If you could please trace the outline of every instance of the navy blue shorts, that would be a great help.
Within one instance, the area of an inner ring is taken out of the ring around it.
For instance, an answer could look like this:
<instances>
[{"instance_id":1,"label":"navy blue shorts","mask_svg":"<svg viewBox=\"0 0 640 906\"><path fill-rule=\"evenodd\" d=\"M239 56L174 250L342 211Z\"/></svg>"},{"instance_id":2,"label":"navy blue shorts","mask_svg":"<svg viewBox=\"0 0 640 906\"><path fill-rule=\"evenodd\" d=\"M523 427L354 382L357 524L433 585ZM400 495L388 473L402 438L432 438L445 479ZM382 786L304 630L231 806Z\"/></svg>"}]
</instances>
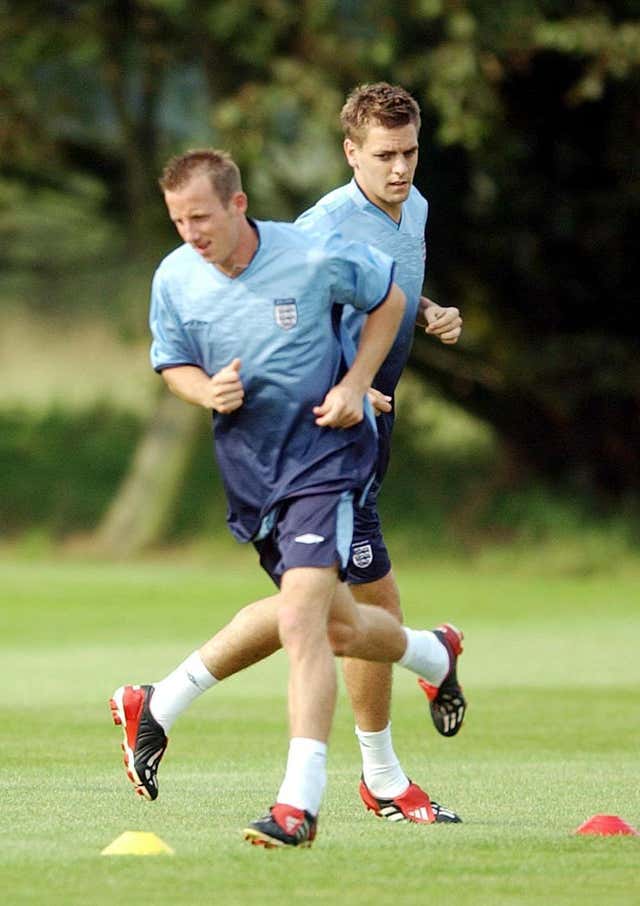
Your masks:
<instances>
[{"instance_id":1,"label":"navy blue shorts","mask_svg":"<svg viewBox=\"0 0 640 906\"><path fill-rule=\"evenodd\" d=\"M370 490L366 503L361 507L354 508L354 527L347 571L347 581L351 584L362 584L372 582L382 578L388 574L391 568L391 561L384 541L377 504L377 498L380 488L380 482L375 479Z\"/></svg>"},{"instance_id":2,"label":"navy blue shorts","mask_svg":"<svg viewBox=\"0 0 640 906\"><path fill-rule=\"evenodd\" d=\"M262 566L279 588L283 573L292 568L303 567L325 568L337 565L341 581L345 581L353 530L353 495L351 490L292 498L284 501L277 507L269 533L261 540L254 542Z\"/></svg>"}]
</instances>

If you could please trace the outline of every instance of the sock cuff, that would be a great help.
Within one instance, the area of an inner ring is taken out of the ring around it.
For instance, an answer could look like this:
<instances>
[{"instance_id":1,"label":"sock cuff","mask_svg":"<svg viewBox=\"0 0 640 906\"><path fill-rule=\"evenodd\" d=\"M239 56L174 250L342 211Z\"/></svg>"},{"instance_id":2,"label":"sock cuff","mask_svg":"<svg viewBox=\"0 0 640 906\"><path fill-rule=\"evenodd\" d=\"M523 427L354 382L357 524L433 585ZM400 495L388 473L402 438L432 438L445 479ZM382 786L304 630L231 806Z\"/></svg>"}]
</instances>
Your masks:
<instances>
[{"instance_id":1,"label":"sock cuff","mask_svg":"<svg viewBox=\"0 0 640 906\"><path fill-rule=\"evenodd\" d=\"M209 671L203 663L199 650L196 650L185 660L184 665L185 670L190 681L199 689L204 692L219 682Z\"/></svg>"},{"instance_id":2,"label":"sock cuff","mask_svg":"<svg viewBox=\"0 0 640 906\"><path fill-rule=\"evenodd\" d=\"M373 743L390 739L391 729L391 722L389 722L386 727L379 731L362 731L356 724L355 729L355 734L359 741L363 743Z\"/></svg>"},{"instance_id":3,"label":"sock cuff","mask_svg":"<svg viewBox=\"0 0 640 906\"><path fill-rule=\"evenodd\" d=\"M411 658L412 650L412 638L414 631L403 625L401 627L405 635L406 641L406 648L404 653L397 663L401 666L406 667Z\"/></svg>"},{"instance_id":4,"label":"sock cuff","mask_svg":"<svg viewBox=\"0 0 640 906\"><path fill-rule=\"evenodd\" d=\"M328 746L326 742L310 738L302 737L292 737L289 742L289 753L295 753L296 756L303 757L308 757L316 754L326 758Z\"/></svg>"}]
</instances>

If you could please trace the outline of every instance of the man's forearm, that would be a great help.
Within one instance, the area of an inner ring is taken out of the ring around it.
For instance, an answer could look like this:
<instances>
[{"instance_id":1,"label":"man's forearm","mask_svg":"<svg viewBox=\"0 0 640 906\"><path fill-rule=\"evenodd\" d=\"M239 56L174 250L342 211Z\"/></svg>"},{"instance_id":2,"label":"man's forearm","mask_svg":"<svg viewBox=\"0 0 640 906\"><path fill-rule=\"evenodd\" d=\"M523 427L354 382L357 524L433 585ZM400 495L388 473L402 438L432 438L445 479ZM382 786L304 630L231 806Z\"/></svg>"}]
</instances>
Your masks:
<instances>
[{"instance_id":1,"label":"man's forearm","mask_svg":"<svg viewBox=\"0 0 640 906\"><path fill-rule=\"evenodd\" d=\"M392 346L398 331L404 313L406 301L405 295L396 284L392 284L391 289L386 299L376 310L369 314L361 332L357 355L344 380L365 394Z\"/></svg>"},{"instance_id":2,"label":"man's forearm","mask_svg":"<svg viewBox=\"0 0 640 906\"><path fill-rule=\"evenodd\" d=\"M186 402L207 408L206 396L210 383L210 379L204 371L196 366L184 365L162 370L162 376L169 389L173 394Z\"/></svg>"}]
</instances>

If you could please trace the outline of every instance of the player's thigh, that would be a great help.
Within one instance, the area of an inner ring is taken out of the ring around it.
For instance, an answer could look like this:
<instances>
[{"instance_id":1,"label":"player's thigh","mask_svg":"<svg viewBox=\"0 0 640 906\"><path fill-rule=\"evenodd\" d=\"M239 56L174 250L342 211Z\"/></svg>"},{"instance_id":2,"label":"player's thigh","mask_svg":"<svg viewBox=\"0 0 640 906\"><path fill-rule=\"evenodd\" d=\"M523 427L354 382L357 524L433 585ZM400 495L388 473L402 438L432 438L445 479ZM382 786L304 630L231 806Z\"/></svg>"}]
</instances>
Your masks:
<instances>
[{"instance_id":1,"label":"player's thigh","mask_svg":"<svg viewBox=\"0 0 640 906\"><path fill-rule=\"evenodd\" d=\"M333 599L338 581L337 567L333 566L327 567L295 567L287 570L282 574L279 598L279 606L291 602L304 602L306 606L312 606L322 608L328 613Z\"/></svg>"}]
</instances>

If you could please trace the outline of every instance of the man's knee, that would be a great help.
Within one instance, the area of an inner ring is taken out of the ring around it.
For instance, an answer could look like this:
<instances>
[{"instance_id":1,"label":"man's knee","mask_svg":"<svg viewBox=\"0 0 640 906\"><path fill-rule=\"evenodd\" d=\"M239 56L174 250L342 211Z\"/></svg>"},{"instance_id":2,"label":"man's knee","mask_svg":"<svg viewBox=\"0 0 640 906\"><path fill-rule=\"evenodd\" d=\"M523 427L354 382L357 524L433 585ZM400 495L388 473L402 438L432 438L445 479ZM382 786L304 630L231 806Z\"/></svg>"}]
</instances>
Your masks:
<instances>
[{"instance_id":1,"label":"man's knee","mask_svg":"<svg viewBox=\"0 0 640 906\"><path fill-rule=\"evenodd\" d=\"M339 656L348 656L350 650L356 637L357 631L354 626L348 624L338 620L330 620L328 627L328 639L334 655Z\"/></svg>"},{"instance_id":2,"label":"man's knee","mask_svg":"<svg viewBox=\"0 0 640 906\"><path fill-rule=\"evenodd\" d=\"M278 631L283 645L302 636L315 637L323 634L326 638L328 613L331 602L334 595L337 578L337 571L331 567L325 568L292 568L284 574L278 598Z\"/></svg>"},{"instance_id":3,"label":"man's knee","mask_svg":"<svg viewBox=\"0 0 640 906\"><path fill-rule=\"evenodd\" d=\"M296 642L304 637L309 631L309 622L307 609L295 603L281 603L278 612L278 631L281 642L285 647Z\"/></svg>"}]
</instances>

